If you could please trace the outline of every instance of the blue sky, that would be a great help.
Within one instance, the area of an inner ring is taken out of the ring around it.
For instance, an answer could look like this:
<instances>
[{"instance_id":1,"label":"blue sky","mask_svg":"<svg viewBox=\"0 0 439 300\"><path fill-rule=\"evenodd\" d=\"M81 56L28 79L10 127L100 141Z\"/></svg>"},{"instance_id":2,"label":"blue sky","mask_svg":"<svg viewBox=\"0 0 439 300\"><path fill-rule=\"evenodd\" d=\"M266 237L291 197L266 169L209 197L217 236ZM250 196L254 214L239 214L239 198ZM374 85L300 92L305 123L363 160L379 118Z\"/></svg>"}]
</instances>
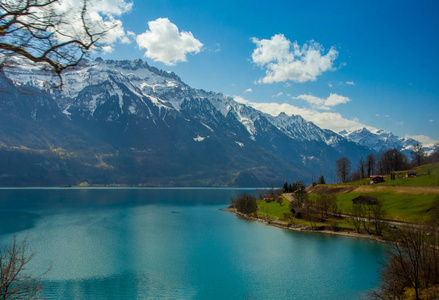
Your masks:
<instances>
[{"instance_id":1,"label":"blue sky","mask_svg":"<svg viewBox=\"0 0 439 300\"><path fill-rule=\"evenodd\" d=\"M156 67L174 72L192 87L224 93L266 112L276 114L281 111L298 114L322 127L338 131L344 128L351 130L365 126L390 131L401 137L424 135L439 141L439 84L437 52L439 48L439 1L243 1L217 0L209 1L182 1L168 0L146 1L134 0L125 13L118 16L130 42L112 44L112 52L103 52L98 55L106 59L134 59L141 58Z\"/></svg>"}]
</instances>

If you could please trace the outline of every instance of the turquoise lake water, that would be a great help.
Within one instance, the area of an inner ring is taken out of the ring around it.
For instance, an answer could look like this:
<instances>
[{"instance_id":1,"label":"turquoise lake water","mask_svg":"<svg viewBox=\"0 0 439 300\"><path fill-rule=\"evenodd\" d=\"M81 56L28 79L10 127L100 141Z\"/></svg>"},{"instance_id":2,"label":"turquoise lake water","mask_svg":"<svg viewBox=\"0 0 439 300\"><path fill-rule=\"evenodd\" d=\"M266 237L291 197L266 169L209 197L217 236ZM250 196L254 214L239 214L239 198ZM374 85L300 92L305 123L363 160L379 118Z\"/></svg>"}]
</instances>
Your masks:
<instances>
[{"instance_id":1,"label":"turquoise lake water","mask_svg":"<svg viewBox=\"0 0 439 300\"><path fill-rule=\"evenodd\" d=\"M29 268L37 275L51 268L44 278L47 285L42 296L51 299L244 299L248 296L252 299L360 299L377 284L379 264L384 254L385 245L377 242L353 238L319 234L294 232L265 225L259 222L241 219L233 213L219 210L230 204L230 197L235 196L244 190L220 189L0 189L0 242L9 242L14 234L20 239L28 237L30 249L36 253Z\"/></svg>"}]
</instances>

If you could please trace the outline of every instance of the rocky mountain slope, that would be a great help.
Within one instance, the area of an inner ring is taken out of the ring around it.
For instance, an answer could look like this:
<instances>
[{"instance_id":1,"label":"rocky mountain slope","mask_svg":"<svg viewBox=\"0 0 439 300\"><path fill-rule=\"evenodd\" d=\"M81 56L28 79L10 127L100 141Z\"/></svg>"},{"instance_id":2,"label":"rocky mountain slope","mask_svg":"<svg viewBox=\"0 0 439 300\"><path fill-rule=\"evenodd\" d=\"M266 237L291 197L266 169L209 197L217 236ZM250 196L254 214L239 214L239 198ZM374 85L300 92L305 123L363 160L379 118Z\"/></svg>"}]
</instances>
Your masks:
<instances>
[{"instance_id":1,"label":"rocky mountain slope","mask_svg":"<svg viewBox=\"0 0 439 300\"><path fill-rule=\"evenodd\" d=\"M96 59L64 73L64 86L62 91L50 90L50 77L41 71L30 68L16 68L0 76L0 185L74 185L84 182L95 184L120 184L154 186L257 186L302 179L310 183L312 173L316 176L322 174L329 178L334 172L335 160L346 155L354 162L369 154L373 145L365 147L329 130L323 130L299 116L288 116L284 114L274 117L237 102L230 97L189 87L176 74L154 68L141 60L129 61L107 61Z\"/></svg>"},{"instance_id":2,"label":"rocky mountain slope","mask_svg":"<svg viewBox=\"0 0 439 300\"><path fill-rule=\"evenodd\" d=\"M414 145L422 143L412 138L404 138L396 136L392 133L387 131L381 130L371 131L365 128L349 132L345 131L340 132L339 134L351 141L352 141L366 147L371 148L376 152L385 151L389 149L397 149L409 157ZM434 144L423 144L424 151L428 154L434 151Z\"/></svg>"}]
</instances>

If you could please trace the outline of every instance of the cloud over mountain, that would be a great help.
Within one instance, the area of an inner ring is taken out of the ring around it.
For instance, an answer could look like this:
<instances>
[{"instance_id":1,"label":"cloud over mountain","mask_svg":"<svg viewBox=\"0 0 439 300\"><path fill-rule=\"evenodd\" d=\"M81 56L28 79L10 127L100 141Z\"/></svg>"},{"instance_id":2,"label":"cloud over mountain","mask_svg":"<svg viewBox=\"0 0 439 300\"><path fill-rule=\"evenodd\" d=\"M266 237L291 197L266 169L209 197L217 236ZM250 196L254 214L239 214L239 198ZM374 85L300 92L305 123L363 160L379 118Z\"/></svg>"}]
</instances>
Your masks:
<instances>
[{"instance_id":1,"label":"cloud over mountain","mask_svg":"<svg viewBox=\"0 0 439 300\"><path fill-rule=\"evenodd\" d=\"M145 56L152 59L163 63L167 65L174 65L179 62L187 62L187 53L192 53L196 54L200 52L203 45L200 41L195 38L191 32L179 31L178 27L166 18L160 18L156 20L148 22L149 29L136 37L136 41L139 47L146 49Z\"/></svg>"},{"instance_id":2,"label":"cloud over mountain","mask_svg":"<svg viewBox=\"0 0 439 300\"><path fill-rule=\"evenodd\" d=\"M330 93L330 96L326 98L321 98L311 95L304 94L296 97L293 97L293 99L298 99L303 100L309 103L313 106L319 109L326 110L330 110L330 106L331 107L341 104L345 104L351 100L347 97L342 96L335 93Z\"/></svg>"},{"instance_id":3,"label":"cloud over mountain","mask_svg":"<svg viewBox=\"0 0 439 300\"><path fill-rule=\"evenodd\" d=\"M325 72L333 69L333 63L338 55L338 51L331 47L329 51L323 56L324 50L320 44L312 40L300 47L296 41L293 43L282 34L277 34L269 39L264 39L260 40L256 38L252 38L252 42L257 45L252 54L252 61L259 66L266 68L266 76L258 80L258 83L269 83L291 81L301 83L309 81L316 81L318 76Z\"/></svg>"}]
</instances>

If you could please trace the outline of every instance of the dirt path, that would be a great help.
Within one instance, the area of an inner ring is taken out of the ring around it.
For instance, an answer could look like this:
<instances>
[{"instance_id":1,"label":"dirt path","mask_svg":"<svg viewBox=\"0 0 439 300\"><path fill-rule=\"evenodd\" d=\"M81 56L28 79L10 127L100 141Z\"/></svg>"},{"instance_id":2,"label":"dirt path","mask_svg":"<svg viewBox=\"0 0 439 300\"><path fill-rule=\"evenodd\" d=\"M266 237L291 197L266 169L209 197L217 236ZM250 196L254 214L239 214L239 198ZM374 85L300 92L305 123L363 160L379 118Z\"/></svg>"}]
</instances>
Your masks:
<instances>
[{"instance_id":1,"label":"dirt path","mask_svg":"<svg viewBox=\"0 0 439 300\"><path fill-rule=\"evenodd\" d=\"M293 193L284 193L283 196L290 202L292 202L294 200Z\"/></svg>"}]
</instances>

